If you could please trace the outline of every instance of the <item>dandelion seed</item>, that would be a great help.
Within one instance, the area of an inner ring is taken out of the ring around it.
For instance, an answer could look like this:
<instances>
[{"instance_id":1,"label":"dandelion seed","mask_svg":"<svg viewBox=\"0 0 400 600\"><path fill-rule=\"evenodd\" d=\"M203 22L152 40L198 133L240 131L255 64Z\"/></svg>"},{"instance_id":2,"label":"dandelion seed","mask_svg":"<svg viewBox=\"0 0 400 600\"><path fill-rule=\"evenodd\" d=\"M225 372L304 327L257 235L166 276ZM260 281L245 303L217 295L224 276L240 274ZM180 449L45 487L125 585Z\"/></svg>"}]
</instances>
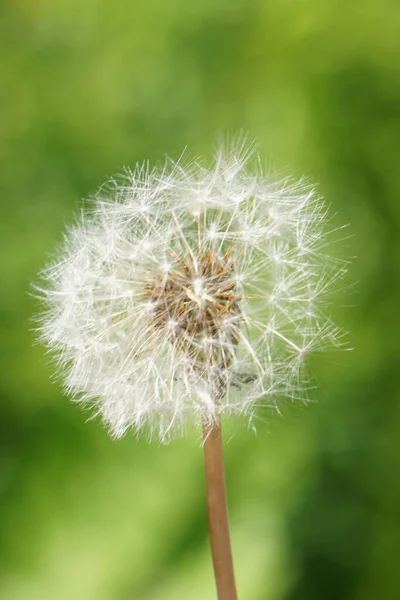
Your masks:
<instances>
[{"instance_id":1,"label":"dandelion seed","mask_svg":"<svg viewBox=\"0 0 400 600\"><path fill-rule=\"evenodd\" d=\"M304 355L327 344L339 344L341 334L321 313L321 303L331 284L343 275L345 269L324 255L326 208L314 190L302 182L273 181L265 174L246 170L250 152L244 144L238 150L219 151L211 169L198 160L190 164L170 161L163 167L150 170L147 163L102 187L90 207L66 235L59 259L45 270L43 292L46 305L40 328L42 339L57 354L67 390L80 403L93 405L117 438L131 428L138 431L146 427L163 441L183 432L187 424L213 421L222 414L242 414L251 420L258 404L275 405L278 396L302 397L300 370Z\"/></svg>"},{"instance_id":2,"label":"dandelion seed","mask_svg":"<svg viewBox=\"0 0 400 600\"><path fill-rule=\"evenodd\" d=\"M184 432L189 424L203 424L211 540L219 598L234 600L236 596L227 517L220 420L222 414L240 414L251 420L259 404L279 409L278 397L304 398L306 393L302 370L305 357L314 350L341 343L341 331L320 311L332 285L345 275L345 267L323 254L327 245L325 205L312 188L303 182L275 181L259 169L251 171L247 164L254 150L243 142L227 150L219 150L212 168L197 160L186 166L183 160L150 170L147 163L102 187L94 198L91 207L66 234L59 258L43 272L45 283L40 290L46 306L40 324L41 338L56 355L65 380L65 390L79 402L95 407L116 438L130 429L139 431L145 428L164 442Z\"/></svg>"}]
</instances>

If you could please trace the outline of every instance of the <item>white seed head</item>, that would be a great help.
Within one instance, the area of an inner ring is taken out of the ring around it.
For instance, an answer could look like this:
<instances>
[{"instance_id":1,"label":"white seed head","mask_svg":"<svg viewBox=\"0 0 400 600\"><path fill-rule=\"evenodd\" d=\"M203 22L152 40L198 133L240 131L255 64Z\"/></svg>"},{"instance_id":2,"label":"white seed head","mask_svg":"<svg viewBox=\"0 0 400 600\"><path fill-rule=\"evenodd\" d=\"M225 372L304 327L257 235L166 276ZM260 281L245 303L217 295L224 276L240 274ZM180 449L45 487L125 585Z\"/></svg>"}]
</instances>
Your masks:
<instances>
[{"instance_id":1,"label":"white seed head","mask_svg":"<svg viewBox=\"0 0 400 600\"><path fill-rule=\"evenodd\" d=\"M345 270L321 251L326 245L326 207L311 187L288 180L274 181L259 170L247 171L248 150L218 150L212 169L200 162L167 161L163 167L150 170L147 163L102 187L94 198L90 210L85 210L66 236L58 259L44 271L45 284L40 289L46 305L40 324L41 338L57 356L67 390L77 401L94 406L117 438L131 428L138 431L146 427L163 441L183 431L188 423L213 422L221 413L244 414L251 419L258 405L276 406L279 397L305 398L305 383L302 379L303 358L312 350L340 343L340 332L320 310L331 283L339 279Z\"/></svg>"}]
</instances>

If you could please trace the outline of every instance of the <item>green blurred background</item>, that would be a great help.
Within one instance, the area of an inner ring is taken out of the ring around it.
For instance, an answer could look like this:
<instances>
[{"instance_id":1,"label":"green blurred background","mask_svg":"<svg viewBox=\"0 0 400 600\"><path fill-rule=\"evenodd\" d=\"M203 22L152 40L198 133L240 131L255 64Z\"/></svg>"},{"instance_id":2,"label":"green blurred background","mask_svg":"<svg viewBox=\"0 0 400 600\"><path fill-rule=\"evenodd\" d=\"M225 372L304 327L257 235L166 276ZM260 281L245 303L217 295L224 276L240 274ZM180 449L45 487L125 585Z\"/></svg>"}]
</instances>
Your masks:
<instances>
[{"instance_id":1,"label":"green blurred background","mask_svg":"<svg viewBox=\"0 0 400 600\"><path fill-rule=\"evenodd\" d=\"M145 0L2 0L0 10L0 185L1 189L0 404L0 598L7 600L201 600L215 597L208 541L201 446L194 436L163 447L130 437L113 443L101 425L65 399L30 328L38 304L29 295L29 289L80 202L109 176L145 157L155 162L168 154L176 159L187 144L193 154L211 155L218 133L243 129L259 140L262 156L277 169L313 176L341 223L350 223L351 238L338 250L345 256L355 256L347 283L356 285L337 298L333 315L350 332L354 351L322 356L313 366L320 387L309 407L285 406L282 416L259 422L256 435L241 424L226 423L226 459L234 553L241 600L392 600L400 597L400 442L399 364L400 354L400 284L399 275L400 5L398 0Z\"/></svg>"}]
</instances>

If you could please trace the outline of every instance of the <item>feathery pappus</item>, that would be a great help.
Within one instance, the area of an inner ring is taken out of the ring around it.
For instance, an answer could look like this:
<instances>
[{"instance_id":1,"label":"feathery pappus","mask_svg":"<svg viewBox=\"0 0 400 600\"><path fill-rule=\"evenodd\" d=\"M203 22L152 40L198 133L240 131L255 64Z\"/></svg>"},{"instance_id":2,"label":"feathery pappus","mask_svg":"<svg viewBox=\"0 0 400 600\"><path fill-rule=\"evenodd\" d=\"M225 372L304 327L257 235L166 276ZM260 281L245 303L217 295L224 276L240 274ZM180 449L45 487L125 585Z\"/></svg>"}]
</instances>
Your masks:
<instances>
[{"instance_id":1,"label":"feathery pappus","mask_svg":"<svg viewBox=\"0 0 400 600\"><path fill-rule=\"evenodd\" d=\"M130 428L138 431L145 427L164 441L183 432L189 423L213 422L222 414L244 414L251 420L259 404L277 407L279 397L306 399L302 372L304 357L311 351L341 343L341 332L321 310L332 283L343 276L345 267L325 254L327 211L323 202L310 185L286 178L276 181L263 171L246 143L219 149L211 166L201 161L170 160L153 170L146 163L105 184L66 234L57 259L44 270L40 294L46 304L40 322L40 337L57 356L67 392L80 402L92 406L118 438Z\"/></svg>"}]
</instances>

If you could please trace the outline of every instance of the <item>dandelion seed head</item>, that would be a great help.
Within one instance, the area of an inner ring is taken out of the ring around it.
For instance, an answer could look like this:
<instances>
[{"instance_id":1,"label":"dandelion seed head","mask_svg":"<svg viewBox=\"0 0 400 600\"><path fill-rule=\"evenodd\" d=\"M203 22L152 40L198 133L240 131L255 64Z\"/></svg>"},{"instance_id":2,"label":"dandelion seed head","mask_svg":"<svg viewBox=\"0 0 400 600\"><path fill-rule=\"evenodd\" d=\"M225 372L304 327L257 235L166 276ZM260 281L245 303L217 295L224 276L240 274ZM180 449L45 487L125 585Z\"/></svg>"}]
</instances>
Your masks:
<instances>
[{"instance_id":1,"label":"dandelion seed head","mask_svg":"<svg viewBox=\"0 0 400 600\"><path fill-rule=\"evenodd\" d=\"M200 161L168 160L163 166L152 169L145 163L104 185L95 196L89 210L83 212L65 236L58 258L44 270L41 291L45 307L40 323L40 337L57 356L58 366L64 377L66 391L77 401L93 407L117 438L130 429L139 431L145 428L164 442L184 432L188 424L214 421L222 413L244 415L251 420L259 404L277 408L278 397L304 398L303 362L311 351L341 345L341 332L321 311L331 288L344 274L346 269L324 253L329 239L325 229L327 218L326 208L314 189L302 181L275 180L248 164L253 149L243 142L218 151L211 167Z\"/></svg>"}]
</instances>

